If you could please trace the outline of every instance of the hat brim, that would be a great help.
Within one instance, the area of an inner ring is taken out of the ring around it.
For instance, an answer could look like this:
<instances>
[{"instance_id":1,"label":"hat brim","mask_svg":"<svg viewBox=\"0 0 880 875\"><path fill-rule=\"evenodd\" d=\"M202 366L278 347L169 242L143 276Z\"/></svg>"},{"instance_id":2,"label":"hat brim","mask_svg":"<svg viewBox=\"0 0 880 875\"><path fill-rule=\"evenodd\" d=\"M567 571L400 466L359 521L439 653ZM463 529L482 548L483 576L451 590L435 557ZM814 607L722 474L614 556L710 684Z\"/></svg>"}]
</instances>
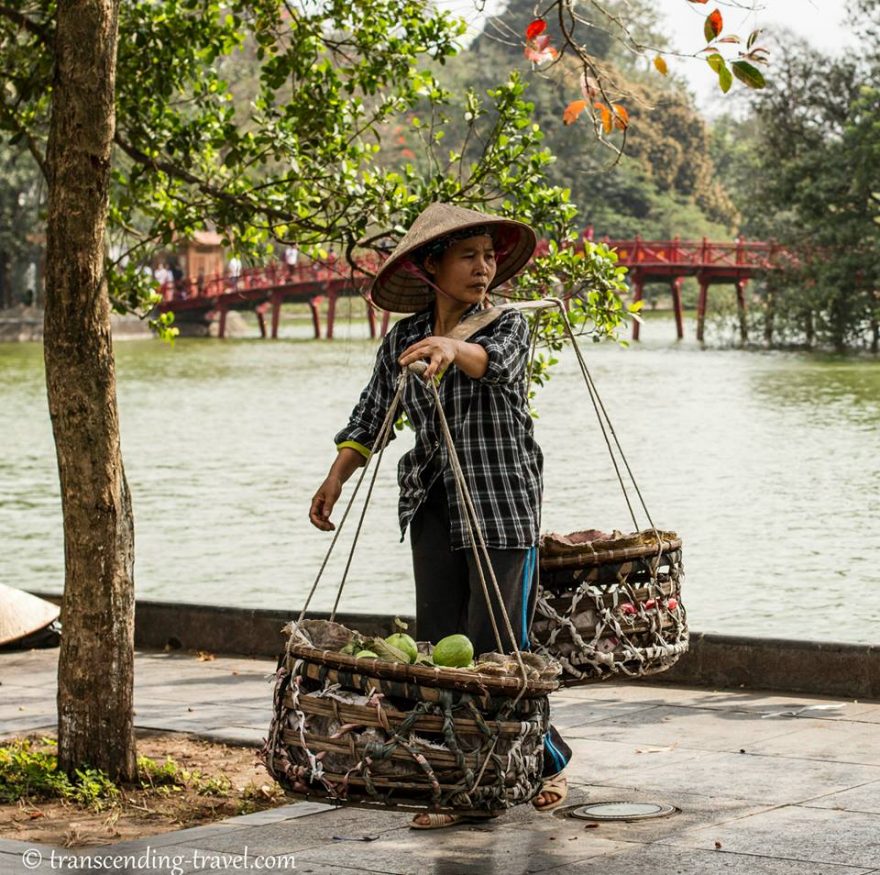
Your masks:
<instances>
[{"instance_id":1,"label":"hat brim","mask_svg":"<svg viewBox=\"0 0 880 875\"><path fill-rule=\"evenodd\" d=\"M412 257L419 248L446 236L473 228L491 227L509 236L502 255L498 258L496 274L488 288L492 289L506 282L522 270L531 258L537 245L537 238L533 229L526 224L515 220L481 214L471 210L443 205L432 205L418 219L425 217L433 207L445 207L448 214L443 216L438 229L433 233L418 229L416 223L384 264L375 278L371 288L371 299L378 307L392 312L407 313L419 312L431 304L435 297L435 292L413 268Z\"/></svg>"},{"instance_id":2,"label":"hat brim","mask_svg":"<svg viewBox=\"0 0 880 875\"><path fill-rule=\"evenodd\" d=\"M21 590L0 583L0 645L11 643L43 628L60 616L60 607Z\"/></svg>"}]
</instances>

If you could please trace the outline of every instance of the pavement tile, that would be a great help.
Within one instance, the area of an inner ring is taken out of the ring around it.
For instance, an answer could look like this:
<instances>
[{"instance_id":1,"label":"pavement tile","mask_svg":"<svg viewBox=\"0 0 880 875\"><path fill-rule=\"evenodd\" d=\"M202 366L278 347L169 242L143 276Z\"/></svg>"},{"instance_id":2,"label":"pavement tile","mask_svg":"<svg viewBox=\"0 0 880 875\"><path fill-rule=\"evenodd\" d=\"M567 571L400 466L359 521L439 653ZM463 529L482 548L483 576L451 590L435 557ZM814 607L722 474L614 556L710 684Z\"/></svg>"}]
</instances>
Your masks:
<instances>
[{"instance_id":1,"label":"pavement tile","mask_svg":"<svg viewBox=\"0 0 880 875\"><path fill-rule=\"evenodd\" d=\"M827 808L875 814L880 814L880 781L874 781L841 792L830 794L802 803L805 807L818 808Z\"/></svg>"},{"instance_id":2,"label":"pavement tile","mask_svg":"<svg viewBox=\"0 0 880 875\"><path fill-rule=\"evenodd\" d=\"M722 872L731 875L869 875L864 868L823 863L819 864L731 853L726 850L684 850L656 844L646 845L633 844L608 854L541 871L547 875L659 875L664 872L679 875L717 875Z\"/></svg>"},{"instance_id":3,"label":"pavement tile","mask_svg":"<svg viewBox=\"0 0 880 875\"><path fill-rule=\"evenodd\" d=\"M380 835L388 831L405 827L410 816L405 813L366 810L354 808L336 808L325 806L327 812L311 817L260 826L233 830L220 830L210 836L198 837L201 845L219 852L240 854L245 845L260 846L264 853L301 853L307 849L325 847L331 842L334 835L359 838L367 835Z\"/></svg>"},{"instance_id":4,"label":"pavement tile","mask_svg":"<svg viewBox=\"0 0 880 875\"><path fill-rule=\"evenodd\" d=\"M647 706L638 702L596 702L589 700L569 699L558 702L554 696L552 700L551 715L552 722L561 729L570 729L594 722L608 719L612 717L649 712L658 706Z\"/></svg>"},{"instance_id":5,"label":"pavement tile","mask_svg":"<svg viewBox=\"0 0 880 875\"><path fill-rule=\"evenodd\" d=\"M791 805L750 816L725 824L693 829L686 833L661 840L662 844L711 850L718 841L727 852L804 861L826 865L845 865L867 869L875 868L880 858L880 815L855 812L817 809Z\"/></svg>"},{"instance_id":6,"label":"pavement tile","mask_svg":"<svg viewBox=\"0 0 880 875\"><path fill-rule=\"evenodd\" d=\"M675 748L661 752L637 754L633 744L572 737L567 740L574 752L578 773L592 784L639 789L647 793L694 793L710 797L723 797L777 805L796 803L829 793L842 791L880 778L880 767L815 760L788 760L780 757L745 754L686 750Z\"/></svg>"},{"instance_id":7,"label":"pavement tile","mask_svg":"<svg viewBox=\"0 0 880 875\"><path fill-rule=\"evenodd\" d=\"M853 763L880 766L880 729L876 724L868 723L836 721L795 721L793 730L785 735L760 740L747 746L750 753L791 758Z\"/></svg>"},{"instance_id":8,"label":"pavement tile","mask_svg":"<svg viewBox=\"0 0 880 875\"><path fill-rule=\"evenodd\" d=\"M298 867L310 862L343 866L362 867L370 871L393 872L403 875L420 875L425 871L463 875L523 875L610 851L619 845L602 838L586 834L582 829L566 830L564 823L551 830L525 830L515 824L505 826L501 817L497 823L472 825L466 824L443 830L421 831L405 828L389 831L373 842L338 842L297 853Z\"/></svg>"},{"instance_id":9,"label":"pavement tile","mask_svg":"<svg viewBox=\"0 0 880 875\"><path fill-rule=\"evenodd\" d=\"M858 713L869 713L879 705L825 696L772 693L772 691L718 690L696 687L670 687L632 681L606 686L590 686L565 689L565 694L570 695L583 690L585 696L603 695L608 699L620 702L639 701L649 705L678 705L721 710L730 709L762 714L787 711L816 706L821 707L812 716L819 716L823 719L848 719ZM843 706L824 709L820 706ZM551 695L551 704L557 694Z\"/></svg>"},{"instance_id":10,"label":"pavement tile","mask_svg":"<svg viewBox=\"0 0 880 875\"><path fill-rule=\"evenodd\" d=\"M600 738L604 740L631 744L637 747L675 745L682 749L738 752L742 747L751 751L759 740L779 738L780 749L785 749L784 740L802 727L795 721L763 720L750 713L732 710L720 712L716 710L675 705L655 707L612 716L580 725L559 727L565 737Z\"/></svg>"}]
</instances>

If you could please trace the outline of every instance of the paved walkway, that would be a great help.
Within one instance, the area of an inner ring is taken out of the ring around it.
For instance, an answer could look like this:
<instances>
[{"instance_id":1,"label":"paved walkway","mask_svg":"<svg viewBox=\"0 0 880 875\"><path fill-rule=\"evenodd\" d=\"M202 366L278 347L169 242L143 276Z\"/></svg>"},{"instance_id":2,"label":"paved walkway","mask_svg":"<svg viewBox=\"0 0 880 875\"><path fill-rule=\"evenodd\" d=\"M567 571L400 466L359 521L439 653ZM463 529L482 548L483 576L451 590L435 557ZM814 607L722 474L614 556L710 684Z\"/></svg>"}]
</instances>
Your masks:
<instances>
[{"instance_id":1,"label":"paved walkway","mask_svg":"<svg viewBox=\"0 0 880 875\"><path fill-rule=\"evenodd\" d=\"M409 831L405 814L333 808L319 803L299 803L202 827L97 849L72 851L41 846L39 872L83 872L88 861L59 862L59 854L92 854L92 868L144 875L189 875L196 872L285 870L316 875L353 875L366 872L453 875L514 875L549 872L588 875L715 875L865 875L880 872L880 704L740 691L712 691L622 683L587 686L553 695L554 721L573 748L570 803L622 800L668 803L680 811L666 818L638 823L604 823L594 828L566 815L537 815L530 806L521 806L492 823L432 832ZM136 662L136 726L181 731L257 746L267 728L270 714L272 662L234 658L202 662L190 655L139 653ZM0 736L54 725L56 650L0 655ZM0 839L0 874L33 872L34 846Z\"/></svg>"}]
</instances>

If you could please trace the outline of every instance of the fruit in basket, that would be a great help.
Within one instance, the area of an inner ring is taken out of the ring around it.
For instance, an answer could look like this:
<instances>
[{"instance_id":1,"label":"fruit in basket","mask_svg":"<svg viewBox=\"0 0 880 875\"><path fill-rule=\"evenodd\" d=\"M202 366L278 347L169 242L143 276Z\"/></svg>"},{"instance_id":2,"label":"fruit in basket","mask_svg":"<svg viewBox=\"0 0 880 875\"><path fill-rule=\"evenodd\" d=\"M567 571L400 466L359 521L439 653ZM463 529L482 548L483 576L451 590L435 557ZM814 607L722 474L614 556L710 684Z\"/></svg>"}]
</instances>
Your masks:
<instances>
[{"instance_id":1,"label":"fruit in basket","mask_svg":"<svg viewBox=\"0 0 880 875\"><path fill-rule=\"evenodd\" d=\"M433 650L432 657L435 665L446 667L463 667L472 663L474 655L474 649L470 640L464 634L454 634L444 638L436 644Z\"/></svg>"},{"instance_id":2,"label":"fruit in basket","mask_svg":"<svg viewBox=\"0 0 880 875\"><path fill-rule=\"evenodd\" d=\"M417 659L419 655L418 646L411 636L405 633L399 632L391 635L384 639L387 644L396 648L406 655L410 664L414 663Z\"/></svg>"},{"instance_id":3,"label":"fruit in basket","mask_svg":"<svg viewBox=\"0 0 880 875\"><path fill-rule=\"evenodd\" d=\"M406 664L410 663L409 656L398 648L390 644L381 637L367 639L364 643L366 648L371 650L377 654L380 659L391 662L397 662Z\"/></svg>"},{"instance_id":4,"label":"fruit in basket","mask_svg":"<svg viewBox=\"0 0 880 875\"><path fill-rule=\"evenodd\" d=\"M379 659L378 655L374 652L370 650L365 649L358 652L355 657L359 659L364 658L368 658Z\"/></svg>"}]
</instances>

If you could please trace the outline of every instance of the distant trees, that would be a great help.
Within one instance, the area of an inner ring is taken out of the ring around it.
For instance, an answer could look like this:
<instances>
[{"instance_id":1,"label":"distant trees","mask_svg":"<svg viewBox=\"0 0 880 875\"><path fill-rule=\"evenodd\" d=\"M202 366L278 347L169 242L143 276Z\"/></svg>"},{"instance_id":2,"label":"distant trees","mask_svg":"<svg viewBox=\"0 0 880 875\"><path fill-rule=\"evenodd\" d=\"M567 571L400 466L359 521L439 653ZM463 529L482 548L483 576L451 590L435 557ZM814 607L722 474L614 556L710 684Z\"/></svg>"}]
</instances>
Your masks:
<instances>
[{"instance_id":1,"label":"distant trees","mask_svg":"<svg viewBox=\"0 0 880 875\"><path fill-rule=\"evenodd\" d=\"M39 244L42 228L41 214L45 207L45 182L31 156L20 149L0 142L0 309L22 303L32 303L38 294L40 278L35 267L42 258L42 248Z\"/></svg>"},{"instance_id":2,"label":"distant trees","mask_svg":"<svg viewBox=\"0 0 880 875\"><path fill-rule=\"evenodd\" d=\"M777 339L826 345L839 349L867 345L877 352L880 315L880 53L876 37L880 28L880 1L862 0L858 12L861 51L836 59L822 56L806 44L789 39L777 58L773 81L754 100L754 117L740 123L726 121L718 126L717 161L724 166L724 178L744 216L744 229L749 235L775 239L794 248L798 258L781 273L771 273L766 277L763 319L766 334Z\"/></svg>"}]
</instances>

